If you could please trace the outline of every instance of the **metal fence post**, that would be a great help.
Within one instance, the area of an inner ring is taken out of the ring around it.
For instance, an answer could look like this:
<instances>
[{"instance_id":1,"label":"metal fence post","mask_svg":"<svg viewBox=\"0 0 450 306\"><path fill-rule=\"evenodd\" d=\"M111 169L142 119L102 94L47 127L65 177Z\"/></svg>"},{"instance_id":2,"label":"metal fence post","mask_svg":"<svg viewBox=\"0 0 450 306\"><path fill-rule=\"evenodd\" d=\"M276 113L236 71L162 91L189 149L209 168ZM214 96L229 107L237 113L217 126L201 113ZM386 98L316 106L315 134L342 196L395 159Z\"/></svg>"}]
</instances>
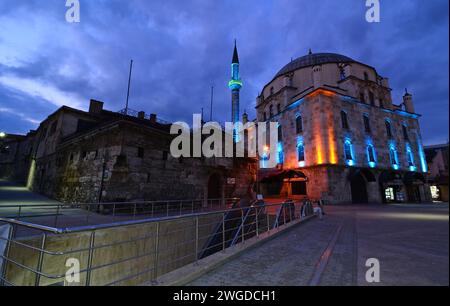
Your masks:
<instances>
[{"instance_id":1,"label":"metal fence post","mask_svg":"<svg viewBox=\"0 0 450 306\"><path fill-rule=\"evenodd\" d=\"M158 271L159 249L159 236L160 226L160 222L158 222L156 223L156 227L155 246L155 250L154 269L154 278L156 281L156 279L158 275Z\"/></svg>"},{"instance_id":2,"label":"metal fence post","mask_svg":"<svg viewBox=\"0 0 450 306\"><path fill-rule=\"evenodd\" d=\"M60 210L60 205L57 205L57 209L55 217L54 227L57 227L57 223L58 217Z\"/></svg>"},{"instance_id":3,"label":"metal fence post","mask_svg":"<svg viewBox=\"0 0 450 306\"><path fill-rule=\"evenodd\" d=\"M86 286L90 286L91 280L91 274L93 257L95 240L95 231L92 231L90 238L89 247L88 260L87 265L86 276L86 280L85 284Z\"/></svg>"},{"instance_id":4,"label":"metal fence post","mask_svg":"<svg viewBox=\"0 0 450 306\"><path fill-rule=\"evenodd\" d=\"M267 231L270 232L270 221L269 210L267 206L266 205L266 209L267 225Z\"/></svg>"},{"instance_id":5,"label":"metal fence post","mask_svg":"<svg viewBox=\"0 0 450 306\"><path fill-rule=\"evenodd\" d=\"M5 254L5 256L3 260L2 270L0 276L1 276L0 283L2 286L5 284L7 269L8 262L10 250L11 248L12 241L14 238L16 228L15 225L12 225L10 230L8 234L8 238L7 243L4 254Z\"/></svg>"},{"instance_id":6,"label":"metal fence post","mask_svg":"<svg viewBox=\"0 0 450 306\"><path fill-rule=\"evenodd\" d=\"M286 213L285 204L283 203L282 205L283 219L284 222L283 225L286 225Z\"/></svg>"},{"instance_id":7,"label":"metal fence post","mask_svg":"<svg viewBox=\"0 0 450 306\"><path fill-rule=\"evenodd\" d=\"M39 286L42 270L44 255L44 251L47 234L45 232L42 236L41 241L39 253L38 262L36 270L37 270L35 281L35 286Z\"/></svg>"},{"instance_id":8,"label":"metal fence post","mask_svg":"<svg viewBox=\"0 0 450 306\"><path fill-rule=\"evenodd\" d=\"M222 246L224 252L226 247L226 243L225 226L225 213L224 214L223 212L222 217Z\"/></svg>"},{"instance_id":9,"label":"metal fence post","mask_svg":"<svg viewBox=\"0 0 450 306\"><path fill-rule=\"evenodd\" d=\"M245 239L244 235L245 231L244 217L244 213L242 208L241 211L241 225L242 229L241 232L241 236L242 238L241 239L243 243Z\"/></svg>"},{"instance_id":10,"label":"metal fence post","mask_svg":"<svg viewBox=\"0 0 450 306\"><path fill-rule=\"evenodd\" d=\"M22 217L21 216L21 214L22 206L19 206L18 218Z\"/></svg>"},{"instance_id":11,"label":"metal fence post","mask_svg":"<svg viewBox=\"0 0 450 306\"><path fill-rule=\"evenodd\" d=\"M152 211L151 209L152 215L152 219L154 216L154 202L152 202Z\"/></svg>"},{"instance_id":12,"label":"metal fence post","mask_svg":"<svg viewBox=\"0 0 450 306\"><path fill-rule=\"evenodd\" d=\"M114 203L113 206L113 222L115 219L115 213L116 207L116 203Z\"/></svg>"},{"instance_id":13,"label":"metal fence post","mask_svg":"<svg viewBox=\"0 0 450 306\"><path fill-rule=\"evenodd\" d=\"M184 202L180 201L180 213L179 214L181 217L182 213L182 206L183 204L182 203Z\"/></svg>"},{"instance_id":14,"label":"metal fence post","mask_svg":"<svg viewBox=\"0 0 450 306\"><path fill-rule=\"evenodd\" d=\"M167 218L169 215L169 208L170 202L166 202L167 206Z\"/></svg>"},{"instance_id":15,"label":"metal fence post","mask_svg":"<svg viewBox=\"0 0 450 306\"><path fill-rule=\"evenodd\" d=\"M196 216L195 223L195 260L197 263L198 259L199 241L199 218L200 217Z\"/></svg>"},{"instance_id":16,"label":"metal fence post","mask_svg":"<svg viewBox=\"0 0 450 306\"><path fill-rule=\"evenodd\" d=\"M137 203L134 203L133 214L133 221L135 219L137 210Z\"/></svg>"},{"instance_id":17,"label":"metal fence post","mask_svg":"<svg viewBox=\"0 0 450 306\"><path fill-rule=\"evenodd\" d=\"M256 205L255 208L255 215L256 231L256 236L259 237L259 226L258 222L259 224L258 217L258 209Z\"/></svg>"}]
</instances>

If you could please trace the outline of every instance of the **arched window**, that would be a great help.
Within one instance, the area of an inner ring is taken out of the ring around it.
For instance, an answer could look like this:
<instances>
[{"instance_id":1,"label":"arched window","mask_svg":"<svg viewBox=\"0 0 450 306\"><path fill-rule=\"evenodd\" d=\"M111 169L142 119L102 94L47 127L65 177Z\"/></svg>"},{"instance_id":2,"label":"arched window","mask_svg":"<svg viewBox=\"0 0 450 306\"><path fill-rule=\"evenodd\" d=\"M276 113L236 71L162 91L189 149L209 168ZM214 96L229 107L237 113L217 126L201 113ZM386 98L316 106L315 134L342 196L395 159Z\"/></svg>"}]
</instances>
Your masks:
<instances>
[{"instance_id":1,"label":"arched window","mask_svg":"<svg viewBox=\"0 0 450 306\"><path fill-rule=\"evenodd\" d=\"M365 97L364 93L361 92L360 95L360 102L365 103Z\"/></svg>"},{"instance_id":2,"label":"arched window","mask_svg":"<svg viewBox=\"0 0 450 306\"><path fill-rule=\"evenodd\" d=\"M395 168L398 168L398 162L397 153L394 147L390 147L389 153L391 165Z\"/></svg>"},{"instance_id":3,"label":"arched window","mask_svg":"<svg viewBox=\"0 0 450 306\"><path fill-rule=\"evenodd\" d=\"M280 125L278 125L278 140L281 141L282 141L283 135L282 130L282 126Z\"/></svg>"},{"instance_id":4,"label":"arched window","mask_svg":"<svg viewBox=\"0 0 450 306\"><path fill-rule=\"evenodd\" d=\"M363 115L364 126L365 130L366 133L369 134L371 133L371 129L369 117L366 113L365 115Z\"/></svg>"},{"instance_id":5,"label":"arched window","mask_svg":"<svg viewBox=\"0 0 450 306\"><path fill-rule=\"evenodd\" d=\"M349 129L348 119L347 117L347 113L345 111L341 111L341 118L342 128L345 129Z\"/></svg>"},{"instance_id":6,"label":"arched window","mask_svg":"<svg viewBox=\"0 0 450 306\"><path fill-rule=\"evenodd\" d=\"M368 81L369 79L368 73L366 72L364 72L364 80Z\"/></svg>"},{"instance_id":7,"label":"arched window","mask_svg":"<svg viewBox=\"0 0 450 306\"><path fill-rule=\"evenodd\" d=\"M372 106L375 106L375 98L373 92L369 91L369 101Z\"/></svg>"},{"instance_id":8,"label":"arched window","mask_svg":"<svg viewBox=\"0 0 450 306\"><path fill-rule=\"evenodd\" d=\"M391 124L389 120L387 120L385 121L386 129L387 137L390 138L392 138L392 133Z\"/></svg>"},{"instance_id":9,"label":"arched window","mask_svg":"<svg viewBox=\"0 0 450 306\"><path fill-rule=\"evenodd\" d=\"M376 162L375 157L375 151L373 145L368 145L367 149L368 159L369 163L374 163Z\"/></svg>"},{"instance_id":10,"label":"arched window","mask_svg":"<svg viewBox=\"0 0 450 306\"><path fill-rule=\"evenodd\" d=\"M408 144L406 149L407 153L407 159L408 165L410 168L415 166L414 162L414 158L413 154L409 145Z\"/></svg>"},{"instance_id":11,"label":"arched window","mask_svg":"<svg viewBox=\"0 0 450 306\"><path fill-rule=\"evenodd\" d=\"M405 141L409 141L409 137L407 129L407 126L404 124L402 125L403 137Z\"/></svg>"},{"instance_id":12,"label":"arched window","mask_svg":"<svg viewBox=\"0 0 450 306\"><path fill-rule=\"evenodd\" d=\"M346 161L353 161L352 146L352 144L350 140L346 140L344 144L344 152Z\"/></svg>"},{"instance_id":13,"label":"arched window","mask_svg":"<svg viewBox=\"0 0 450 306\"><path fill-rule=\"evenodd\" d=\"M278 158L277 163L279 164L283 164L284 162L284 155L282 143L278 143L277 152L278 150L277 154L278 152Z\"/></svg>"},{"instance_id":14,"label":"arched window","mask_svg":"<svg viewBox=\"0 0 450 306\"><path fill-rule=\"evenodd\" d=\"M269 117L272 117L273 115L273 105L270 105L269 110Z\"/></svg>"},{"instance_id":15,"label":"arched window","mask_svg":"<svg viewBox=\"0 0 450 306\"><path fill-rule=\"evenodd\" d=\"M273 95L274 93L274 87L271 87L270 90L270 95Z\"/></svg>"},{"instance_id":16,"label":"arched window","mask_svg":"<svg viewBox=\"0 0 450 306\"><path fill-rule=\"evenodd\" d=\"M297 148L298 158L298 162L304 162L305 160L305 156L304 145L305 144L302 143L298 144Z\"/></svg>"},{"instance_id":17,"label":"arched window","mask_svg":"<svg viewBox=\"0 0 450 306\"><path fill-rule=\"evenodd\" d=\"M281 105L279 104L277 104L277 112L278 114L281 113Z\"/></svg>"},{"instance_id":18,"label":"arched window","mask_svg":"<svg viewBox=\"0 0 450 306\"><path fill-rule=\"evenodd\" d=\"M266 112L263 112L263 120L264 122L267 121L267 116Z\"/></svg>"},{"instance_id":19,"label":"arched window","mask_svg":"<svg viewBox=\"0 0 450 306\"><path fill-rule=\"evenodd\" d=\"M297 134L299 134L303 132L303 127L302 116L297 116L296 121L296 130Z\"/></svg>"}]
</instances>

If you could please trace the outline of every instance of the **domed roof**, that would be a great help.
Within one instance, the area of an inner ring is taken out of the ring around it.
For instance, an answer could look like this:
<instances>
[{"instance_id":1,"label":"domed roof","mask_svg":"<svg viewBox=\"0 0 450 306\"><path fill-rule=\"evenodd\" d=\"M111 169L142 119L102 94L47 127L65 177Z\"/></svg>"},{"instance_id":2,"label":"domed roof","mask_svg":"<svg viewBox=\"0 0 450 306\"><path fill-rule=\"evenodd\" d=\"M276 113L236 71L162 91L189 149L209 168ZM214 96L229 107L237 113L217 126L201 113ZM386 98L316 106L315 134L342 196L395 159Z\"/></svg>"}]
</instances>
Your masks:
<instances>
[{"instance_id":1,"label":"domed roof","mask_svg":"<svg viewBox=\"0 0 450 306\"><path fill-rule=\"evenodd\" d=\"M310 54L298 58L292 61L286 65L276 74L275 78L277 77L296 70L310 66L318 65L328 63L344 63L355 62L354 60L346 56L338 54L332 53L310 53Z\"/></svg>"}]
</instances>

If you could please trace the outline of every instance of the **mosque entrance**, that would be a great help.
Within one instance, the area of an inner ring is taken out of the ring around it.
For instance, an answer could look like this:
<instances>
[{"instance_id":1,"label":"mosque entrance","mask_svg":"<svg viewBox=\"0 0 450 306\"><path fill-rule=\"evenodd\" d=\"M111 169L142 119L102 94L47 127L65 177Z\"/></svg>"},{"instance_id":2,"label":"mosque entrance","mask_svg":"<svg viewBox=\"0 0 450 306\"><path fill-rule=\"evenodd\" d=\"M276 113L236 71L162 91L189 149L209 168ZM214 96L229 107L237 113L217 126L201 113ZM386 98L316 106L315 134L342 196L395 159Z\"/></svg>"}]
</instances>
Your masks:
<instances>
[{"instance_id":1,"label":"mosque entrance","mask_svg":"<svg viewBox=\"0 0 450 306\"><path fill-rule=\"evenodd\" d=\"M353 175L350 181L351 185L352 202L355 204L360 203L368 203L368 197L366 185L366 182L364 178L361 173L360 173Z\"/></svg>"}]
</instances>

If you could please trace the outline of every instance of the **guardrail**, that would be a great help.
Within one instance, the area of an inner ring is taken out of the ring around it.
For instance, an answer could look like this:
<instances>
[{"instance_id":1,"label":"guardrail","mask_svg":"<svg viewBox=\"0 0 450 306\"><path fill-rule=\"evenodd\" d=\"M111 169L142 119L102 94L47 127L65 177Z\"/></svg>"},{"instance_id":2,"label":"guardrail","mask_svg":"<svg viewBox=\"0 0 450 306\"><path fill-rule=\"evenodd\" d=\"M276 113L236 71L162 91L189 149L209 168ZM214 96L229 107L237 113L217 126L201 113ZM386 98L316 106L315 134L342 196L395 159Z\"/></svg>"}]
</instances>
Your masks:
<instances>
[{"instance_id":1,"label":"guardrail","mask_svg":"<svg viewBox=\"0 0 450 306\"><path fill-rule=\"evenodd\" d=\"M39 286L44 285L75 285L79 286L116 285L136 285L155 280L162 275L190 263L198 261L207 250L224 251L232 244L243 243L249 238L270 231L274 228L280 228L310 213L313 209L305 209L311 203L289 202L267 205L261 202L244 207L236 207L226 210L206 212L150 219L132 220L111 223L64 228L52 227L11 219L0 218L0 285L10 286L21 285ZM80 269L70 274L76 280L75 276L79 276L79 281L67 282L68 259L78 261ZM20 227L39 232L39 236L17 238L16 234ZM223 238L218 240L210 240L213 236ZM2 243L5 249L2 253Z\"/></svg>"},{"instance_id":2,"label":"guardrail","mask_svg":"<svg viewBox=\"0 0 450 306\"><path fill-rule=\"evenodd\" d=\"M73 226L86 225L119 221L153 218L158 218L218 210L224 210L240 199L236 198L227 198L225 199L203 199L152 201L116 202L88 203L80 203L68 204L68 203L21 205L4 205L0 206L0 217L18 220L35 217L41 217L40 222L52 227L64 226L65 221L69 223Z\"/></svg>"}]
</instances>

